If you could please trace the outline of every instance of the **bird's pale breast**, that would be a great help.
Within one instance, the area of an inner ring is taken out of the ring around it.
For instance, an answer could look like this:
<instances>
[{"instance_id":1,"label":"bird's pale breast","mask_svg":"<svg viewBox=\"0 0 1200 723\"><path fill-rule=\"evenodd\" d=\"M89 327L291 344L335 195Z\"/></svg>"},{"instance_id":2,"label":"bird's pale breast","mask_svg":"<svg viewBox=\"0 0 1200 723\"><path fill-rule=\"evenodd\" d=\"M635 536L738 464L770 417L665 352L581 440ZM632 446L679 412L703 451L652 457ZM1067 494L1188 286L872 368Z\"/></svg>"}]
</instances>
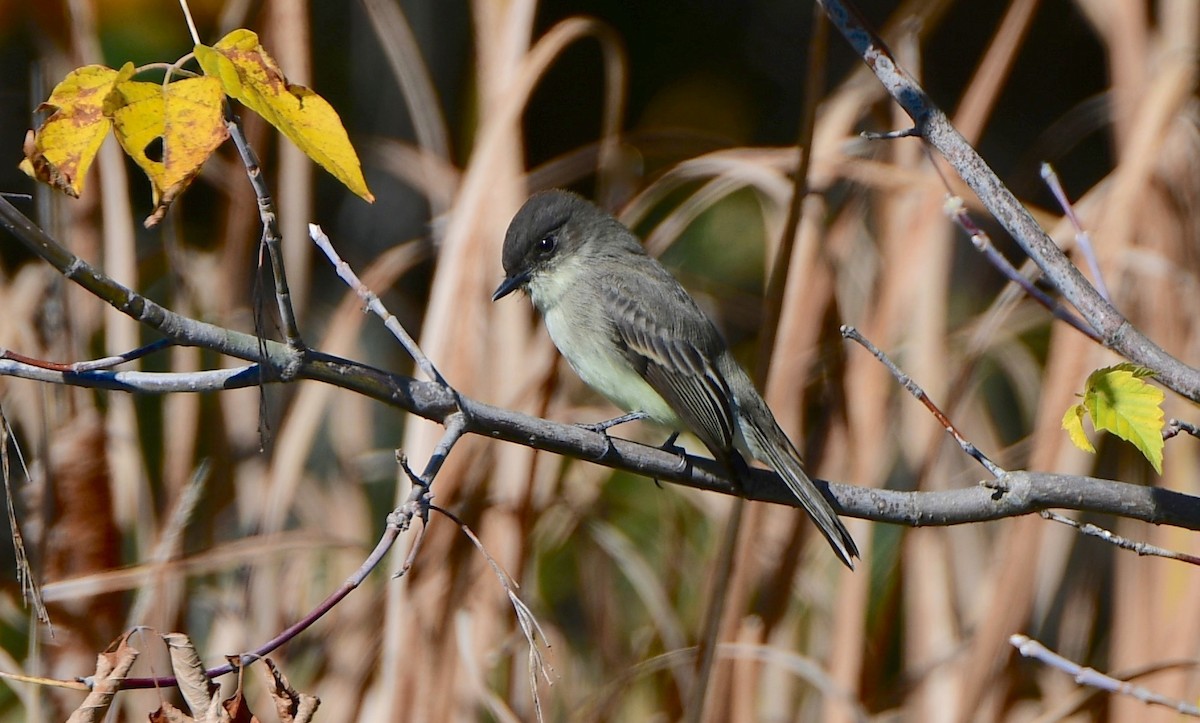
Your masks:
<instances>
[{"instance_id":1,"label":"bird's pale breast","mask_svg":"<svg viewBox=\"0 0 1200 723\"><path fill-rule=\"evenodd\" d=\"M531 279L528 286L531 299L543 316L547 330L555 345L581 379L590 387L624 410L645 412L656 422L674 429L682 429L679 418L666 402L635 370L613 341L611 311L578 282L583 265L570 258L551 275Z\"/></svg>"}]
</instances>

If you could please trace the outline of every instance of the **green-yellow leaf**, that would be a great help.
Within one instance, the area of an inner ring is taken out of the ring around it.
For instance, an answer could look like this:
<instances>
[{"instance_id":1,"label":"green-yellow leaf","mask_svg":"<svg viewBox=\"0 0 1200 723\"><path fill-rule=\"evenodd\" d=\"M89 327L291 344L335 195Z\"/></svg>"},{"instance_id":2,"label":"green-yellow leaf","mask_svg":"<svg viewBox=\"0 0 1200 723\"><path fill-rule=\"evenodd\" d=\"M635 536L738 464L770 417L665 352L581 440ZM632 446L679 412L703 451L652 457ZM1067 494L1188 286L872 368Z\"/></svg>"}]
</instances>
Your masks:
<instances>
[{"instance_id":1,"label":"green-yellow leaf","mask_svg":"<svg viewBox=\"0 0 1200 723\"><path fill-rule=\"evenodd\" d=\"M119 71L100 65L88 65L72 71L56 86L48 100L40 106L38 110L54 110L41 127L27 136L24 149L25 158L19 166L25 173L76 198L81 193L87 172L111 126L110 118L104 113L105 102L115 85L132 77L134 70L133 63L127 63Z\"/></svg>"},{"instance_id":2,"label":"green-yellow leaf","mask_svg":"<svg viewBox=\"0 0 1200 723\"><path fill-rule=\"evenodd\" d=\"M1161 475L1164 443L1162 436L1164 417L1162 406L1164 394L1160 389L1146 382L1144 378L1153 374L1147 370L1127 363L1097 370L1090 375L1086 384L1082 403L1097 430L1106 430L1134 444Z\"/></svg>"},{"instance_id":3,"label":"green-yellow leaf","mask_svg":"<svg viewBox=\"0 0 1200 723\"><path fill-rule=\"evenodd\" d=\"M1083 404L1073 404L1067 410L1062 421L1062 428L1067 431L1070 439L1079 449L1094 454L1096 450L1084 432L1082 420L1086 412Z\"/></svg>"},{"instance_id":4,"label":"green-yellow leaf","mask_svg":"<svg viewBox=\"0 0 1200 723\"><path fill-rule=\"evenodd\" d=\"M212 47L197 44L193 52L206 75L219 79L226 93L260 115L288 137L307 155L332 174L352 191L369 202L374 200L362 175L361 165L338 115L329 103L308 88L288 83L282 71L259 43L257 35L249 30L239 29L231 32Z\"/></svg>"}]
</instances>

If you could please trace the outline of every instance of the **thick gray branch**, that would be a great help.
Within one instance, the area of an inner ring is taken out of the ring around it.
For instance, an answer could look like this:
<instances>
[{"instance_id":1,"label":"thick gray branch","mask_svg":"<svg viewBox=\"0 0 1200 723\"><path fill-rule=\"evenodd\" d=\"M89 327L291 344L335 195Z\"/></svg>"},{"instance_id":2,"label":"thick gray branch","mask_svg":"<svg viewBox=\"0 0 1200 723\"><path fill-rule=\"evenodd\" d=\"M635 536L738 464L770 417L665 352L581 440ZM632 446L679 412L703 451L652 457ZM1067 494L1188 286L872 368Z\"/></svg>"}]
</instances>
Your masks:
<instances>
[{"instance_id":1,"label":"thick gray branch","mask_svg":"<svg viewBox=\"0 0 1200 723\"><path fill-rule=\"evenodd\" d=\"M795 506L798 501L773 473L759 469L745 486L734 486L722 476L722 469L712 460L679 455L571 425L560 424L499 408L457 395L447 386L392 374L355 362L308 350L294 350L279 342L264 340L178 315L126 288L74 256L0 197L0 223L28 248L95 295L180 344L208 348L254 363L246 367L186 374L157 374L102 370L65 373L3 359L0 373L52 382L133 392L208 391L300 378L324 382L353 391L441 423L461 410L466 431L588 461L652 478L750 499ZM1098 479L1013 471L992 482L992 487L979 486L943 492L899 492L823 482L841 513L874 521L916 526L961 524L1028 514L1052 507L1098 512L1200 530L1200 498L1163 490Z\"/></svg>"}]
</instances>

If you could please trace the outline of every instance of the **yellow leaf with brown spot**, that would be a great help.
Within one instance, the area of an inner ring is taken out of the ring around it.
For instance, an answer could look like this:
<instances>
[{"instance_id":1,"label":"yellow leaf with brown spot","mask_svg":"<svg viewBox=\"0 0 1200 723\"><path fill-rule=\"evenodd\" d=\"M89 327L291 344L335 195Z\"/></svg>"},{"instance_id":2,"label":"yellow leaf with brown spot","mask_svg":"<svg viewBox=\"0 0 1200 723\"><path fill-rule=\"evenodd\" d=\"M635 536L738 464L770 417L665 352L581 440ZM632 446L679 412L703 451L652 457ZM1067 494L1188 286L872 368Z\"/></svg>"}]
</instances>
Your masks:
<instances>
[{"instance_id":1,"label":"yellow leaf with brown spot","mask_svg":"<svg viewBox=\"0 0 1200 723\"><path fill-rule=\"evenodd\" d=\"M106 109L113 119L114 132L125 151L146 174L151 181L156 208L144 224L150 228L158 223L171 203L199 171L205 161L228 135L222 112L224 94L219 81L214 78L201 77L176 80L164 88L161 84L131 81L118 84L110 95Z\"/></svg>"},{"instance_id":2,"label":"yellow leaf with brown spot","mask_svg":"<svg viewBox=\"0 0 1200 723\"><path fill-rule=\"evenodd\" d=\"M106 114L112 118L114 134L124 150L146 174L152 184L155 203L160 196L164 169L162 147L164 128L164 107L163 86L158 83L127 81L116 85L106 102Z\"/></svg>"},{"instance_id":3,"label":"yellow leaf with brown spot","mask_svg":"<svg viewBox=\"0 0 1200 723\"><path fill-rule=\"evenodd\" d=\"M72 71L56 86L48 100L40 106L38 110L54 110L44 123L26 139L24 151L26 157L19 166L25 173L74 197L81 193L87 172L111 126L111 122L104 112L106 100L116 84L128 80L134 73L133 63L126 63L119 71L100 65L88 65Z\"/></svg>"},{"instance_id":4,"label":"yellow leaf with brown spot","mask_svg":"<svg viewBox=\"0 0 1200 723\"><path fill-rule=\"evenodd\" d=\"M369 202L375 201L363 177L359 159L336 112L328 102L308 88L288 83L280 68L259 43L257 35L249 30L239 29L230 33L212 47L197 44L193 52L206 75L220 79L226 93L260 115L288 137L307 155L332 174L352 191Z\"/></svg>"}]
</instances>

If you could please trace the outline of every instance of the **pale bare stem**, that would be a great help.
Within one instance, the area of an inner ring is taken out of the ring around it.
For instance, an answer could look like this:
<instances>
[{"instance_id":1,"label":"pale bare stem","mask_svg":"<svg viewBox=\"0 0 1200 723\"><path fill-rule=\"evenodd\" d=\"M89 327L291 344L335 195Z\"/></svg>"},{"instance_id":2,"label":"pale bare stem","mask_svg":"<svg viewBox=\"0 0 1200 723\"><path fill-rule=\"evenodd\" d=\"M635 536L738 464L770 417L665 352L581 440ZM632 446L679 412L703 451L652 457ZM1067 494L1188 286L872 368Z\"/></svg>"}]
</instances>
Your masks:
<instances>
[{"instance_id":1,"label":"pale bare stem","mask_svg":"<svg viewBox=\"0 0 1200 723\"><path fill-rule=\"evenodd\" d=\"M300 351L304 348L291 300L289 288L283 263L280 234L272 200L256 154L249 144L237 120L226 120L227 127L241 157L256 196L259 213L263 229L262 242L266 249L271 267L280 321L287 345L294 350Z\"/></svg>"},{"instance_id":2,"label":"pale bare stem","mask_svg":"<svg viewBox=\"0 0 1200 723\"><path fill-rule=\"evenodd\" d=\"M918 384L900 370L898 366L855 328L847 325L841 325L840 332L843 337L856 342L865 348L885 366L905 389L927 408L944 428L967 454L975 459L995 477L999 478L1008 473L992 461L974 445L966 439L949 419L928 396Z\"/></svg>"},{"instance_id":3,"label":"pale bare stem","mask_svg":"<svg viewBox=\"0 0 1200 723\"><path fill-rule=\"evenodd\" d=\"M987 209L1038 266L1049 280L1094 329L1104 345L1132 361L1155 371L1157 379L1167 387L1194 401L1200 401L1200 371L1171 356L1134 326L1092 286L961 134L954 127L910 73L899 65L886 46L869 28L855 7L842 0L818 0L833 24L872 71L894 101L909 115L924 141L938 152L975 193Z\"/></svg>"},{"instance_id":4,"label":"pale bare stem","mask_svg":"<svg viewBox=\"0 0 1200 723\"><path fill-rule=\"evenodd\" d=\"M435 505L430 505L431 509L440 513L455 523L481 553L491 567L514 608L516 617L529 646L528 664L531 693L538 721L544 721L537 685L538 672L552 686L551 667L545 661L537 642L539 636L547 649L551 647L549 640L532 612L516 593L515 588L519 587L518 583L510 577L490 554L471 528L451 512Z\"/></svg>"},{"instance_id":5,"label":"pale bare stem","mask_svg":"<svg viewBox=\"0 0 1200 723\"><path fill-rule=\"evenodd\" d=\"M11 359L0 359L0 376L10 376L48 383L129 392L162 394L184 392L212 392L257 386L262 383L261 365L248 365L223 369L192 372L126 372L105 370L75 371L50 369L44 366L29 364Z\"/></svg>"},{"instance_id":6,"label":"pale bare stem","mask_svg":"<svg viewBox=\"0 0 1200 723\"><path fill-rule=\"evenodd\" d=\"M1185 715L1200 718L1200 707L1188 702L1169 698L1153 692L1145 688L1112 677L1088 667L1084 667L1053 652L1039 642L1021 634L1011 635L1008 641L1025 657L1030 657L1071 675L1078 684L1128 696L1147 704L1165 706Z\"/></svg>"},{"instance_id":7,"label":"pale bare stem","mask_svg":"<svg viewBox=\"0 0 1200 723\"><path fill-rule=\"evenodd\" d=\"M1076 529L1084 535L1096 537L1120 548L1136 552L1140 556L1155 556L1173 559L1195 565L1200 565L1200 557L1155 546L1144 542L1134 541L1097 526L1090 523L1082 523L1049 510L1044 510L1039 514L1045 519L1067 525Z\"/></svg>"},{"instance_id":8,"label":"pale bare stem","mask_svg":"<svg viewBox=\"0 0 1200 723\"><path fill-rule=\"evenodd\" d=\"M187 0L179 0L181 8L184 14L187 25L194 44L199 44L201 43L196 26L193 19Z\"/></svg>"},{"instance_id":9,"label":"pale bare stem","mask_svg":"<svg viewBox=\"0 0 1200 723\"><path fill-rule=\"evenodd\" d=\"M18 523L15 507L9 450L10 439L25 480L30 479L29 472L19 445L11 434L10 424L0 408L0 475L3 479L5 502L14 554L17 578L21 589L24 602L32 607L39 622L47 626L51 638L54 638L54 630L42 597L41 591L34 578Z\"/></svg>"},{"instance_id":10,"label":"pale bare stem","mask_svg":"<svg viewBox=\"0 0 1200 723\"><path fill-rule=\"evenodd\" d=\"M984 254L990 263L1012 282L1016 284L1029 296L1048 310L1057 318L1069 324L1094 341L1100 341L1099 337L1086 322L1040 289L1029 279L1024 276L1012 264L992 243L988 234L976 224L967 212L962 198L958 196L948 195L943 210L963 231L967 233L976 249Z\"/></svg>"},{"instance_id":11,"label":"pale bare stem","mask_svg":"<svg viewBox=\"0 0 1200 723\"><path fill-rule=\"evenodd\" d=\"M1083 227L1068 198L1057 174L1049 163L1043 163L1040 168L1040 174L1074 228L1076 241L1087 262L1098 292L1107 301L1111 302L1111 297L1098 264L1098 260L1088 232Z\"/></svg>"},{"instance_id":12,"label":"pale bare stem","mask_svg":"<svg viewBox=\"0 0 1200 723\"><path fill-rule=\"evenodd\" d=\"M1186 432L1192 436L1200 438L1200 427L1192 423L1172 418L1168 421L1163 430L1163 436L1164 440L1169 439L1176 436L1182 432Z\"/></svg>"},{"instance_id":13,"label":"pale bare stem","mask_svg":"<svg viewBox=\"0 0 1200 723\"><path fill-rule=\"evenodd\" d=\"M363 301L366 307L383 321L385 326L402 345L429 379L444 386L448 386L443 378L413 339L394 316L387 309L376 294L366 287L348 264L342 260L319 225L309 224L310 238L326 256L334 267L337 274Z\"/></svg>"}]
</instances>

